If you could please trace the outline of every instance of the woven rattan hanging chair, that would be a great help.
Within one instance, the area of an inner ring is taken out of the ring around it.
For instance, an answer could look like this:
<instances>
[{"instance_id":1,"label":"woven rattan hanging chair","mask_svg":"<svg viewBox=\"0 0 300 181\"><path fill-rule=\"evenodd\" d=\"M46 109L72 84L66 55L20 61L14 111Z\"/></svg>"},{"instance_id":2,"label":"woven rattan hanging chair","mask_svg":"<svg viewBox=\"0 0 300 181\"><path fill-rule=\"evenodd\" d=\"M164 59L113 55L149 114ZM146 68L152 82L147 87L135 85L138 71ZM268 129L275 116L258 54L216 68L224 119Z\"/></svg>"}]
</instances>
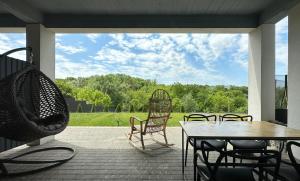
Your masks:
<instances>
[{"instance_id":1,"label":"woven rattan hanging chair","mask_svg":"<svg viewBox=\"0 0 300 181\"><path fill-rule=\"evenodd\" d=\"M40 71L29 65L24 70L17 72L2 80L0 80L0 125L0 136L3 137L19 141L32 141L47 136L57 134L65 129L69 120L69 115L67 105L60 91L54 83L44 74ZM1 57L5 58L6 54Z\"/></svg>"},{"instance_id":2,"label":"woven rattan hanging chair","mask_svg":"<svg viewBox=\"0 0 300 181\"><path fill-rule=\"evenodd\" d=\"M30 48L18 48L0 55L0 61L14 60L15 61L22 61L8 56L9 54L26 49L29 53L31 58L27 61L22 69L0 80L0 137L20 141L27 143L44 137L57 134L63 131L67 126L69 119L68 107L62 94L54 82L43 73L35 68L32 62L32 54ZM74 149L66 147L53 147L49 148L44 148L36 150L8 159L0 159L0 169L2 175L9 175L9 174L4 165L5 163L26 164L40 164L47 163L60 164L69 160L73 157L75 153ZM30 154L50 150L66 150L72 152L72 153L69 157L58 160L23 161L19 157Z\"/></svg>"}]
</instances>

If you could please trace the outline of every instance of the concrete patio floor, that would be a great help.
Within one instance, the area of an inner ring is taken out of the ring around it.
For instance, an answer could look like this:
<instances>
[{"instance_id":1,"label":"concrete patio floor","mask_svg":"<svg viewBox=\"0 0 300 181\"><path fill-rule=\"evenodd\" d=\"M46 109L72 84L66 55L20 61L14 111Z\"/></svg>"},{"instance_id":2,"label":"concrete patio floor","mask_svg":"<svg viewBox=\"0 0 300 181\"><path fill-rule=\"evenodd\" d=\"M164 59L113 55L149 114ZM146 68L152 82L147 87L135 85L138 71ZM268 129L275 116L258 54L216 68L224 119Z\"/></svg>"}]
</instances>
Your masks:
<instances>
[{"instance_id":1,"label":"concrete patio floor","mask_svg":"<svg viewBox=\"0 0 300 181\"><path fill-rule=\"evenodd\" d=\"M29 180L33 181L48 180L192 180L192 178L191 153L187 165L184 177L181 172L181 129L178 127L167 128L167 134L169 142L175 144L170 148L165 148L155 149L161 146L151 140L145 142L147 148L154 149L151 151L150 149L143 152L131 146L127 140L126 133L130 129L122 127L68 127L66 130L56 136L56 140L40 146L27 148L23 146L4 154L9 154L20 151L21 152L28 150L42 147L59 146L63 145L76 148L77 154L73 159L66 163L48 170L30 175L14 177L2 178L0 180ZM49 151L42 154L37 154L34 156L29 156L25 159L30 159L53 158L63 156L67 154ZM14 167L11 165L7 165L8 169L17 171L33 168L33 166L20 166Z\"/></svg>"}]
</instances>

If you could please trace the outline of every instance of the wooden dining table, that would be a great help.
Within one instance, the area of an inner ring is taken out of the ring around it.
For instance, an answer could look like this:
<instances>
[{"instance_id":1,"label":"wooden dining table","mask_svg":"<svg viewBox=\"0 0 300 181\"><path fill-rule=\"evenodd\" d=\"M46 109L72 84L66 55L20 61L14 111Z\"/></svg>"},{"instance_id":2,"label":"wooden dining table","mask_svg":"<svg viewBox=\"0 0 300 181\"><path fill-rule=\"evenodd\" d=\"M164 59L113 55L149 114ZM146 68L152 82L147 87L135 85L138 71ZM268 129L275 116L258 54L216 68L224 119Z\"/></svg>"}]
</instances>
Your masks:
<instances>
[{"instance_id":1,"label":"wooden dining table","mask_svg":"<svg viewBox=\"0 0 300 181\"><path fill-rule=\"evenodd\" d=\"M295 129L276 124L263 121L255 121L251 122L245 121L226 121L222 122L218 121L199 121L189 122L179 121L182 129L182 173L184 176L184 157L185 149L184 151L185 140L185 136L193 140L195 145L196 139L201 139L205 140L209 139L232 140L300 140L300 130ZM196 180L196 149L194 146L193 153L193 164L194 180Z\"/></svg>"}]
</instances>

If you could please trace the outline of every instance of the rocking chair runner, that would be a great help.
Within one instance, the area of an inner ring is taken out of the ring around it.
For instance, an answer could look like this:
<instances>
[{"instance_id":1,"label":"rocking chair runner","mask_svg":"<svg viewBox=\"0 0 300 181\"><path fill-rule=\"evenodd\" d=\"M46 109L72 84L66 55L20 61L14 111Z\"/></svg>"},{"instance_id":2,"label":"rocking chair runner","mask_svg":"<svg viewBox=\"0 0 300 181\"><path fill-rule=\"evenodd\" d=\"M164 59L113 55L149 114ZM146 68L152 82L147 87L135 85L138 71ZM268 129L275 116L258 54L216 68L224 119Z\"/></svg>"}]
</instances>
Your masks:
<instances>
[{"instance_id":1,"label":"rocking chair runner","mask_svg":"<svg viewBox=\"0 0 300 181\"><path fill-rule=\"evenodd\" d=\"M130 117L129 123L130 121L131 130L129 134L129 140L132 140L132 136L135 134L140 134L140 138L139 139L141 140L142 148L145 149L144 140L144 136L147 134L158 133L162 132L165 142L164 146L170 146L168 143L166 135L166 129L167 121L169 120L171 111L172 109L172 104L171 99L167 91L160 89L156 89L153 93L149 101L149 110L148 117L146 120L142 120L136 117ZM137 120L140 124L140 128L135 127L135 123Z\"/></svg>"}]
</instances>

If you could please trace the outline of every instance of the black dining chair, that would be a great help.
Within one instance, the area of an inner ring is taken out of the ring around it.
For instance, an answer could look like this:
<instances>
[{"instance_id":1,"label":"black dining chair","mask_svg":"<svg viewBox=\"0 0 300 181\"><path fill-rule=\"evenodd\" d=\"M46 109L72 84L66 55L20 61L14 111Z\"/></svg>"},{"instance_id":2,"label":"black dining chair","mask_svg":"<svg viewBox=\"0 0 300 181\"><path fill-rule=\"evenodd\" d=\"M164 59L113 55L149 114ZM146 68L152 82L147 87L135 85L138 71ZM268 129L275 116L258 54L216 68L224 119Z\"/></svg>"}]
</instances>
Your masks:
<instances>
[{"instance_id":1,"label":"black dining chair","mask_svg":"<svg viewBox=\"0 0 300 181\"><path fill-rule=\"evenodd\" d=\"M232 145L233 149L233 150L238 149L264 149L264 151L267 147L267 142L263 140L229 140L229 143ZM251 115L246 115L242 116L234 114L224 114L226 115L219 116L219 120L222 121L248 121L252 122L253 118ZM234 159L233 162L235 162L235 158L232 159ZM242 162L242 159L241 160Z\"/></svg>"},{"instance_id":2,"label":"black dining chair","mask_svg":"<svg viewBox=\"0 0 300 181\"><path fill-rule=\"evenodd\" d=\"M193 114L185 115L184 118L184 122L193 121L212 121L216 122L217 118L217 116L215 115L206 115L198 113L191 113ZM211 151L209 148L205 147L201 147L201 144L202 140L198 139L195 140L196 146L194 143L194 139L188 138L187 139L186 143L185 162L185 167L187 162L188 148L189 144L194 147L197 149L195 150L202 150L202 148L209 153ZM216 147L220 149L226 150L226 148L227 146L225 141L221 140L205 140Z\"/></svg>"},{"instance_id":3,"label":"black dining chair","mask_svg":"<svg viewBox=\"0 0 300 181\"><path fill-rule=\"evenodd\" d=\"M197 167L196 171L197 181L203 180L214 181L255 181L257 177L260 181L269 180L264 171L265 168L270 168L275 171L275 173L279 170L281 155L279 151L275 150L248 149L224 151L215 147L206 141L202 141L201 144L202 147L207 147L219 153L219 155L215 158L208 158L207 152L203 150L201 153L196 153L197 160L196 158ZM230 157L249 160L248 162L242 163L236 163L229 161L225 162L223 161L226 157ZM275 181L277 180L277 174L274 175L272 180ZM235 166L234 168L231 166Z\"/></svg>"},{"instance_id":4,"label":"black dining chair","mask_svg":"<svg viewBox=\"0 0 300 181\"><path fill-rule=\"evenodd\" d=\"M281 161L280 168L278 174L278 178L281 180L286 181L300 181L300 160L296 159L293 152L292 147L299 147L300 149L300 144L299 142L291 141L286 144L286 148L288 155L289 159L282 159ZM270 175L272 175L277 174L275 171L269 168L264 170Z\"/></svg>"}]
</instances>

